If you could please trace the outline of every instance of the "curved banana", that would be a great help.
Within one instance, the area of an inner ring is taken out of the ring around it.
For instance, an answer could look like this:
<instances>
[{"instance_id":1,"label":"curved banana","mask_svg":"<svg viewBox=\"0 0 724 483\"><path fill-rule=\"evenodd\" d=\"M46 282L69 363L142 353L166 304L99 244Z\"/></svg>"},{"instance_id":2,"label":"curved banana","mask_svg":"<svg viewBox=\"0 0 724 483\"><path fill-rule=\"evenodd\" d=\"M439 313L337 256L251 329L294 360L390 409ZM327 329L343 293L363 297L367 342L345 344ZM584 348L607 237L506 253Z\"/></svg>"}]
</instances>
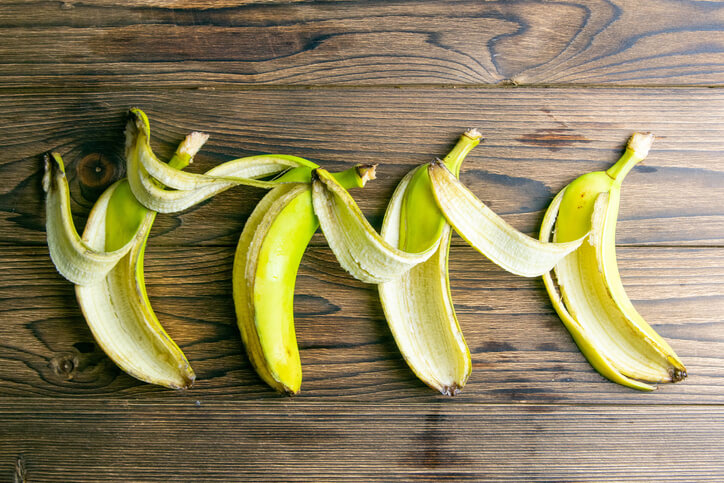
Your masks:
<instances>
[{"instance_id":1,"label":"curved banana","mask_svg":"<svg viewBox=\"0 0 724 483\"><path fill-rule=\"evenodd\" d=\"M435 253L427 260L415 266L398 278L378 285L379 294L385 316L399 350L412 370L424 383L446 395L456 395L465 384L472 369L471 357L456 316L450 293L448 270L448 257L451 235L451 230L434 199L427 169L421 165L406 175L396 189L388 205L381 232L382 238L394 247L409 252L420 252L436 244L438 248ZM457 174L466 155L480 142L481 134L476 130L470 130L462 135L453 149L445 158L444 163Z\"/></svg>"},{"instance_id":2,"label":"curved banana","mask_svg":"<svg viewBox=\"0 0 724 483\"><path fill-rule=\"evenodd\" d=\"M300 391L302 372L293 319L293 304L296 275L304 252L319 224L313 210L310 183L311 168L295 168L275 181L285 183L272 190L262 199L248 219L240 237L234 261L233 276L233 293L239 328L248 355L256 371L265 382L278 391L292 395ZM361 187L370 179L374 179L374 166L359 166L333 176L346 188Z\"/></svg>"},{"instance_id":3,"label":"curved banana","mask_svg":"<svg viewBox=\"0 0 724 483\"><path fill-rule=\"evenodd\" d=\"M539 276L551 270L558 261L581 245L587 234L586 232L566 243L550 243L532 238L518 231L490 209L459 181L454 174L450 172L442 162L434 161L428 168L434 195L442 212L447 220L455 229L460 236L479 252L504 269L517 275L528 277Z\"/></svg>"},{"instance_id":4,"label":"curved banana","mask_svg":"<svg viewBox=\"0 0 724 483\"><path fill-rule=\"evenodd\" d=\"M686 378L686 368L672 349L637 312L625 293L618 271L615 252L615 230L619 204L621 183L628 172L647 155L653 139L653 135L635 133L629 141L625 153L615 165L606 171L588 173L576 179L559 193L547 211L541 228L540 239L546 241L553 235L554 241L563 242L576 239L590 231L590 240L555 266L556 284L549 273L543 277L546 288L557 312L581 350L594 368L605 377L620 384L642 390L656 389L649 383L676 382Z\"/></svg>"},{"instance_id":5,"label":"curved banana","mask_svg":"<svg viewBox=\"0 0 724 483\"><path fill-rule=\"evenodd\" d=\"M286 155L259 155L236 159L216 166L204 174L189 173L162 162L154 155L150 145L150 126L147 116L140 110L135 108L130 111L131 118L126 127L126 152L128 180L133 193L142 205L156 212L167 213L182 211L234 186L243 185L265 188L272 188L278 185L278 181L263 181L254 179L276 174L289 169L300 167L315 168L315 164L303 158Z\"/></svg>"}]
</instances>

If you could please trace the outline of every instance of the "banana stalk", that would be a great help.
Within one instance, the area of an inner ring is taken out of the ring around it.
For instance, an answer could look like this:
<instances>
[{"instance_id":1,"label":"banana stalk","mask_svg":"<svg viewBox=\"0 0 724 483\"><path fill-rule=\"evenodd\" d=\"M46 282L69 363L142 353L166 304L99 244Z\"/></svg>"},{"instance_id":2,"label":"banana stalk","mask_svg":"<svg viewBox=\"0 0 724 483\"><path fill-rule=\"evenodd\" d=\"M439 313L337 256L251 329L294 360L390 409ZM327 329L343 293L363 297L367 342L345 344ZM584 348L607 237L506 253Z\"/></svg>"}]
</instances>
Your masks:
<instances>
[{"instance_id":1,"label":"banana stalk","mask_svg":"<svg viewBox=\"0 0 724 483\"><path fill-rule=\"evenodd\" d=\"M578 178L558 193L545 215L540 234L540 240L568 241L590 232L589 242L583 244L573 253L555 266L556 283L550 273L543 275L544 283L557 313L590 363L600 374L617 383L640 390L654 390L652 383L677 382L686 378L686 368L672 349L637 312L626 294L618 271L615 252L615 229L620 199L620 190L623 179L633 166L645 158L653 140L653 135L636 133L632 136L621 159L610 170L589 173Z\"/></svg>"},{"instance_id":2,"label":"banana stalk","mask_svg":"<svg viewBox=\"0 0 724 483\"><path fill-rule=\"evenodd\" d=\"M233 271L233 293L239 328L248 355L259 376L276 391L292 395L299 392L302 380L302 371L293 318L293 304L296 275L304 252L319 223L313 210L310 183L311 168L295 168L275 181L282 184L268 193L257 206L247 221L237 246ZM375 166L358 166L344 172L332 175L344 188L363 187L367 180L374 179Z\"/></svg>"}]
</instances>

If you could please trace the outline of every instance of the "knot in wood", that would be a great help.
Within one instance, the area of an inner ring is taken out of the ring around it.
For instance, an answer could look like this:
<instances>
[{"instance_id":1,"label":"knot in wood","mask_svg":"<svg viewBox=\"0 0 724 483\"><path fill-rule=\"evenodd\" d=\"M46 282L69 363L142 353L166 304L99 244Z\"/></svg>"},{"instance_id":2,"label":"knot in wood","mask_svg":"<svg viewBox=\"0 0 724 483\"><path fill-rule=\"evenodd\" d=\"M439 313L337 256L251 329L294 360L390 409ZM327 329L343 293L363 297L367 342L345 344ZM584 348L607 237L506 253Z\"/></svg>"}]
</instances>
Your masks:
<instances>
[{"instance_id":1,"label":"knot in wood","mask_svg":"<svg viewBox=\"0 0 724 483\"><path fill-rule=\"evenodd\" d=\"M50 365L55 374L64 379L68 380L72 379L78 366L77 357L73 354L67 353L57 355L50 360Z\"/></svg>"},{"instance_id":2,"label":"knot in wood","mask_svg":"<svg viewBox=\"0 0 724 483\"><path fill-rule=\"evenodd\" d=\"M83 188L87 188L93 190L103 190L116 179L116 173L120 171L119 166L104 154L98 153L92 153L87 155L79 162L77 170L79 182Z\"/></svg>"}]
</instances>

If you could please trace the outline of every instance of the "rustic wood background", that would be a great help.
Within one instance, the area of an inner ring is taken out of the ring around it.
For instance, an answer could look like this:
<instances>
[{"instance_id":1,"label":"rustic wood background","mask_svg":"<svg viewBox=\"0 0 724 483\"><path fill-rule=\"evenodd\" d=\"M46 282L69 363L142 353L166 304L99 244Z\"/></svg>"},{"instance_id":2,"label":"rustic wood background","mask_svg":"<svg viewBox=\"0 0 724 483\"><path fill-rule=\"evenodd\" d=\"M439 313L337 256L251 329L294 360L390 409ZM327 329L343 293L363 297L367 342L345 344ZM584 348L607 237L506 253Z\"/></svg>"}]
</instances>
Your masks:
<instances>
[{"instance_id":1,"label":"rustic wood background","mask_svg":"<svg viewBox=\"0 0 724 483\"><path fill-rule=\"evenodd\" d=\"M137 0L17 1L0 2L0 481L86 481L381 480L724 481L724 85L724 5L710 1L428 2L281 2ZM40 154L53 148L68 161L76 223L81 227L96 196L125 173L120 154L126 109L136 105L150 114L155 149L166 156L191 129L207 131L212 137L191 169L202 171L232 157L269 152L298 154L337 170L358 162L379 162L379 178L356 196L369 218L378 228L388 197L406 170L445 153L464 129L478 126L486 138L463 166L462 180L517 228L533 234L552 195L579 174L611 165L634 130L650 130L658 136L650 157L625 180L618 235L619 259L623 280L636 307L676 349L691 373L687 381L645 395L606 381L589 366L554 313L539 279L522 279L501 271L455 238L451 255L452 294L474 361L474 373L460 396L448 399L423 386L405 365L386 326L374 287L354 281L341 270L320 235L315 236L299 273L295 315L304 371L302 394L292 399L278 396L257 379L242 349L231 302L231 265L236 239L262 191L239 187L182 214L158 216L146 254L146 278L151 301L164 326L189 357L198 377L195 387L181 393L141 383L119 371L97 348L78 308L71 285L56 274L45 247Z\"/></svg>"}]
</instances>

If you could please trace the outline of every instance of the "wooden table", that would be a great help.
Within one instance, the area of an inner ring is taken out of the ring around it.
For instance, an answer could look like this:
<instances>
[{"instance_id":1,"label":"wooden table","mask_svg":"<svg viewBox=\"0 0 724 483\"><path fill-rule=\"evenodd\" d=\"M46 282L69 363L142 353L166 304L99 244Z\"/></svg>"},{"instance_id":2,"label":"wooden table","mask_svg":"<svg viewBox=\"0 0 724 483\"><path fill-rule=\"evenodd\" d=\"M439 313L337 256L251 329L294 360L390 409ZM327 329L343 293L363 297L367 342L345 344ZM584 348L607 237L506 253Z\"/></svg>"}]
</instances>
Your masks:
<instances>
[{"instance_id":1,"label":"wooden table","mask_svg":"<svg viewBox=\"0 0 724 483\"><path fill-rule=\"evenodd\" d=\"M694 1L626 2L368 2L251 4L243 1L102 0L81 2L7 1L0 4L0 299L0 481L22 481L471 480L724 481L724 90L724 9L719 3ZM146 253L146 278L151 301L164 326L187 354L199 378L193 389L177 392L141 383L120 371L97 347L75 301L72 285L58 275L49 259L45 239L40 154L57 149L68 163L76 222L81 228L94 199L125 170L121 154L126 110L134 105L150 114L155 150L165 157L190 130L204 130L212 137L191 168L198 173L233 157L268 152L297 154L338 170L359 162L380 163L377 180L356 195L365 213L378 228L389 196L405 172L446 152L464 128L480 127L486 139L465 162L461 180L515 227L534 235L552 195L580 174L610 166L633 131L650 130L658 136L649 158L625 181L617 241L622 278L637 308L675 348L689 368L689 379L645 395L606 381L589 366L554 313L539 279L520 279L497 268L456 238L450 255L453 298L473 359L473 375L459 397L443 397L421 384L402 360L385 322L374 286L358 283L340 269L321 235L315 235L297 278L296 319L304 371L303 392L296 398L279 397L258 379L243 352L231 300L231 268L235 243L262 190L237 188L182 214L158 216Z\"/></svg>"}]
</instances>

